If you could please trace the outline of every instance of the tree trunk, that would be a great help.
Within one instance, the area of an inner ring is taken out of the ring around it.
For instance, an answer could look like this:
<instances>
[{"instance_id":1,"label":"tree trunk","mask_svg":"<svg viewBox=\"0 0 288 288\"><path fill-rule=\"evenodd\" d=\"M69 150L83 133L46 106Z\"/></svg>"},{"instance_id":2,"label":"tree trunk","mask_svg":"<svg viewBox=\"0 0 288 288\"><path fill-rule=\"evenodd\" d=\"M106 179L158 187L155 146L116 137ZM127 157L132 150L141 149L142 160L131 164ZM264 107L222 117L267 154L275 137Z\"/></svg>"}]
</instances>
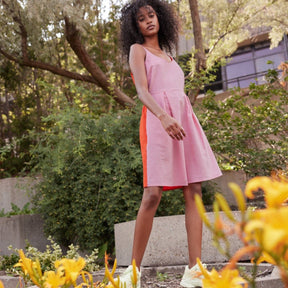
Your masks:
<instances>
[{"instance_id":1,"label":"tree trunk","mask_svg":"<svg viewBox=\"0 0 288 288\"><path fill-rule=\"evenodd\" d=\"M206 57L204 49L203 41L201 24L197 0L189 0L190 9L193 27L193 33L194 37L196 54L195 53L196 63L196 71L199 72L206 69Z\"/></svg>"},{"instance_id":2,"label":"tree trunk","mask_svg":"<svg viewBox=\"0 0 288 288\"><path fill-rule=\"evenodd\" d=\"M206 57L203 42L201 23L200 18L197 0L189 0L189 3L192 21L193 27L194 42L195 46L196 72L196 76L197 78L197 74L206 69ZM200 87L189 92L188 95L193 106L194 102L195 104L196 99L199 94L200 90Z\"/></svg>"}]
</instances>

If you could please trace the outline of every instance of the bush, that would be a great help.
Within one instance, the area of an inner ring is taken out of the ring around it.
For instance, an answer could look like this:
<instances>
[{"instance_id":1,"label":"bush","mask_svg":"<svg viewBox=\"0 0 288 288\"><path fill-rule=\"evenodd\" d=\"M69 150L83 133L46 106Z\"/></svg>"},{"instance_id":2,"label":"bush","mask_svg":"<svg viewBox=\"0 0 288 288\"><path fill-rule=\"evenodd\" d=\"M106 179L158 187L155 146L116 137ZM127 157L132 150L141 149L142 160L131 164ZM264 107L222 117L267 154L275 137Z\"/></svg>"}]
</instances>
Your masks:
<instances>
[{"instance_id":1,"label":"bush","mask_svg":"<svg viewBox=\"0 0 288 288\"><path fill-rule=\"evenodd\" d=\"M251 177L258 175L269 175L272 170L285 169L287 164L288 154L288 116L287 112L288 102L288 92L273 80L264 85L258 86L251 84L248 92L244 95L243 90L238 90L232 91L232 95L222 102L216 101L214 93L210 93L197 108L199 119L201 123L213 150L218 155L218 159L222 169L244 170Z\"/></svg>"},{"instance_id":2,"label":"bush","mask_svg":"<svg viewBox=\"0 0 288 288\"><path fill-rule=\"evenodd\" d=\"M43 216L45 221L45 231L63 245L67 246L73 243L79 244L81 248L90 250L100 246L107 242L112 245L114 223L133 219L140 203L142 174L141 169L141 155L139 155L138 130L138 117L131 112L127 111L113 115L108 114L96 120L71 108L58 115L53 115L46 119L47 125L53 123L49 132L44 136L43 141L34 153L34 157L40 157L40 167L44 180L39 184L36 205Z\"/></svg>"},{"instance_id":3,"label":"bush","mask_svg":"<svg viewBox=\"0 0 288 288\"><path fill-rule=\"evenodd\" d=\"M26 255L33 261L39 261L39 263L43 272L48 271L54 268L54 262L61 259L78 259L82 256L79 251L79 247L72 244L70 244L65 254L59 244L57 243L49 236L48 239L50 243L49 245L46 245L46 250L42 252L36 248L27 243L26 251ZM8 249L14 252L9 256L0 257L0 268L2 267L7 273L12 274L19 274L20 269L14 266L19 260L19 253L20 249L14 248L10 245ZM97 264L98 258L98 250L94 249L91 254L85 256L84 258L86 263L85 270L91 273L99 270L99 265Z\"/></svg>"},{"instance_id":4,"label":"bush","mask_svg":"<svg viewBox=\"0 0 288 288\"><path fill-rule=\"evenodd\" d=\"M0 271L6 271L12 269L12 268L19 260L19 255L14 253L10 254L12 255L0 255Z\"/></svg>"}]
</instances>

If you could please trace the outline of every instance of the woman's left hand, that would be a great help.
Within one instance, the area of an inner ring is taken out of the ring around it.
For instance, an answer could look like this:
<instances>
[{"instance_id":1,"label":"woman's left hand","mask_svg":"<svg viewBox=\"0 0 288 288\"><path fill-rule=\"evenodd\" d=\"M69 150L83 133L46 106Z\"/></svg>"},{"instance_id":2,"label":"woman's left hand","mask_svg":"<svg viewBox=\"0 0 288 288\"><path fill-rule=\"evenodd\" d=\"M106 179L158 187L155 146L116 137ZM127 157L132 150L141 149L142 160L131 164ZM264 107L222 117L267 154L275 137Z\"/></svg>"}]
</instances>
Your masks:
<instances>
[{"instance_id":1,"label":"woman's left hand","mask_svg":"<svg viewBox=\"0 0 288 288\"><path fill-rule=\"evenodd\" d=\"M172 139L183 140L186 135L184 130L182 126L172 117L167 114L166 114L159 116L159 120L160 120L163 127L168 134Z\"/></svg>"}]
</instances>

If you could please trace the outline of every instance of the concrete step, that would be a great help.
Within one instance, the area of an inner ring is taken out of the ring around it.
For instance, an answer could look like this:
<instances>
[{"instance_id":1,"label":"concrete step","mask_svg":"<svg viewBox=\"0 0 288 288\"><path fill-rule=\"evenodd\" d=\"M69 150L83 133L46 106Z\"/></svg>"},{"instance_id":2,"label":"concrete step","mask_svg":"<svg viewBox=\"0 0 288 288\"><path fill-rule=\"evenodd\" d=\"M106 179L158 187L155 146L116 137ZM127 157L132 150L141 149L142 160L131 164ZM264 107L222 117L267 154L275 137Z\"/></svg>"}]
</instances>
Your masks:
<instances>
[{"instance_id":1,"label":"concrete step","mask_svg":"<svg viewBox=\"0 0 288 288\"><path fill-rule=\"evenodd\" d=\"M178 215L176 216L155 217L150 238L143 258L142 265L151 267L156 266L163 266L186 265L188 262L188 253L187 236L185 226L185 215ZM117 262L119 266L128 266L131 262L134 231L135 221L128 221L130 222L120 223L115 225L115 245ZM209 263L224 262L230 260L224 256L214 247L212 233L204 225L203 229L202 252L202 262ZM229 237L230 247L230 254L233 255L238 249L242 247L242 243L235 234ZM208 212L207 215L208 218L213 224L214 220L214 212ZM240 220L240 211L234 211L233 213L236 219ZM223 217L224 223L231 225L221 211L220 213ZM248 259L248 257L242 259Z\"/></svg>"}]
</instances>

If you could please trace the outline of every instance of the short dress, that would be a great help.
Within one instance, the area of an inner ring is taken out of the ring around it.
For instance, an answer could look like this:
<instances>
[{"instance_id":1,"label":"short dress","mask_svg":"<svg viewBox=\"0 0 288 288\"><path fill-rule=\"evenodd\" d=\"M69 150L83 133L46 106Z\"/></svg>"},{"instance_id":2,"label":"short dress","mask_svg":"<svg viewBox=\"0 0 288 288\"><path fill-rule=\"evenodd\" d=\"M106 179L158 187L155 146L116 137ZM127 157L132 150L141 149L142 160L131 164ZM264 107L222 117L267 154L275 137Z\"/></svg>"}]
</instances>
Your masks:
<instances>
[{"instance_id":1,"label":"short dress","mask_svg":"<svg viewBox=\"0 0 288 288\"><path fill-rule=\"evenodd\" d=\"M200 182L212 179L222 175L214 155L202 128L197 118L194 113L190 102L184 91L184 73L178 64L173 59L169 62L162 58L153 54L143 46L146 52L145 63L148 85L148 90L160 107L176 120L184 129L186 136L183 140L173 140L166 132L158 118L144 106L143 107L140 125L140 141L143 166L143 187L160 186L164 190L168 190L186 186L190 183Z\"/></svg>"}]
</instances>

